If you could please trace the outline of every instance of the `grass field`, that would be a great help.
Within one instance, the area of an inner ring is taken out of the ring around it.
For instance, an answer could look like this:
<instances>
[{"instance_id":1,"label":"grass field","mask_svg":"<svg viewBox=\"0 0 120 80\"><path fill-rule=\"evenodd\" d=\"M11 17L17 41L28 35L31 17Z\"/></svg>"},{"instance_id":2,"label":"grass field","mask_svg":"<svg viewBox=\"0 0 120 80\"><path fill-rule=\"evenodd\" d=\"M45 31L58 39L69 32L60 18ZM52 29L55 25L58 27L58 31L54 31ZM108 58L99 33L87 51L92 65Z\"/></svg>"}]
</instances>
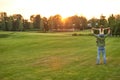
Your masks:
<instances>
[{"instance_id":1,"label":"grass field","mask_svg":"<svg viewBox=\"0 0 120 80\"><path fill-rule=\"evenodd\" d=\"M120 38L118 37L107 37L106 42L107 64L105 66L102 62L102 54L101 57L101 63L100 65L96 65L96 57L97 53L96 40L93 36L70 36L75 32L53 33L45 33L25 32L2 32L1 30L0 35L0 80L119 80L120 78ZM82 32L78 32L76 33L80 33Z\"/></svg>"}]
</instances>

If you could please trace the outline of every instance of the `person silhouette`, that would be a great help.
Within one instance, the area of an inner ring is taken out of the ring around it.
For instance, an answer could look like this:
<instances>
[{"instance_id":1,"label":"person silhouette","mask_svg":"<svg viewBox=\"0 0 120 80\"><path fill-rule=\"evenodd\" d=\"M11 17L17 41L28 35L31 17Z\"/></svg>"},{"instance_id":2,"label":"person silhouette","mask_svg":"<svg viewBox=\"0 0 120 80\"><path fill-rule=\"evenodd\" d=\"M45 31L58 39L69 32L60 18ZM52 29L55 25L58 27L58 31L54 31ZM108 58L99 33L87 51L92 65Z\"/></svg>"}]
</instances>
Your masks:
<instances>
[{"instance_id":1,"label":"person silhouette","mask_svg":"<svg viewBox=\"0 0 120 80\"><path fill-rule=\"evenodd\" d=\"M103 28L103 27L102 25L99 29L95 28L92 28L92 32L94 36L95 36L97 40L96 39L97 47L98 47L97 50L97 59L96 64L100 64L100 55L101 51L102 53L104 64L106 64L106 56L105 43L105 39L110 33L110 28ZM95 34L94 31L94 30L98 30L99 32L99 34ZM106 34L104 34L104 30L105 30L108 29L108 33Z\"/></svg>"}]
</instances>

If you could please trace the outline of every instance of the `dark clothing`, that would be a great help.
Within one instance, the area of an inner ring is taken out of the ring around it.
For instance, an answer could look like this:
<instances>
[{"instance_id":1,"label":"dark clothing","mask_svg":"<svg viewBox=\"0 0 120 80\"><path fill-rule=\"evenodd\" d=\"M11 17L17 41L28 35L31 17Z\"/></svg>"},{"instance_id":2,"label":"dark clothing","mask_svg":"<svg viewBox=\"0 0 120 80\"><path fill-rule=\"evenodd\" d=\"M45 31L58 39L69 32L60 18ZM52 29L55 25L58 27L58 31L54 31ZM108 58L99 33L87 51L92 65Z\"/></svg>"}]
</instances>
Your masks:
<instances>
[{"instance_id":1,"label":"dark clothing","mask_svg":"<svg viewBox=\"0 0 120 80\"><path fill-rule=\"evenodd\" d=\"M98 47L104 47L105 45L105 38L110 34L103 35L105 34L97 34L99 35L94 34L94 36L97 38L96 42Z\"/></svg>"},{"instance_id":2,"label":"dark clothing","mask_svg":"<svg viewBox=\"0 0 120 80\"><path fill-rule=\"evenodd\" d=\"M110 34L103 35L105 34L97 34L99 35L94 34L94 35L97 39L96 43L97 42L98 49L97 52L98 50L97 59L96 65L97 64L101 63L100 62L100 53L102 52L104 63L105 65L106 63L106 58L105 45L105 38Z\"/></svg>"}]
</instances>

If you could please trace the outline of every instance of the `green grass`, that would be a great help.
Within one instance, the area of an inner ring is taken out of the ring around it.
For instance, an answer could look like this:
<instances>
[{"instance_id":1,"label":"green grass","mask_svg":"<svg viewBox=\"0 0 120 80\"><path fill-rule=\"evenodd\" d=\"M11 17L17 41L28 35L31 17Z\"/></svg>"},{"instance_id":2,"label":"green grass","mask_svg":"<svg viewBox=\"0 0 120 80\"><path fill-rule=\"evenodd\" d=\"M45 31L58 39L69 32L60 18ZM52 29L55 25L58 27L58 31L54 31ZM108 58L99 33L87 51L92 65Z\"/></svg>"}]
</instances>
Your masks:
<instances>
[{"instance_id":1,"label":"green grass","mask_svg":"<svg viewBox=\"0 0 120 80\"><path fill-rule=\"evenodd\" d=\"M119 80L120 78L120 38L116 37L108 37L106 40L107 65L102 64L102 54L101 57L101 63L100 65L96 65L96 57L97 53L96 40L93 36L70 36L75 32L53 33L45 33L25 32L2 32L1 30L0 35L0 80ZM82 32L78 32L76 33L80 33Z\"/></svg>"}]
</instances>

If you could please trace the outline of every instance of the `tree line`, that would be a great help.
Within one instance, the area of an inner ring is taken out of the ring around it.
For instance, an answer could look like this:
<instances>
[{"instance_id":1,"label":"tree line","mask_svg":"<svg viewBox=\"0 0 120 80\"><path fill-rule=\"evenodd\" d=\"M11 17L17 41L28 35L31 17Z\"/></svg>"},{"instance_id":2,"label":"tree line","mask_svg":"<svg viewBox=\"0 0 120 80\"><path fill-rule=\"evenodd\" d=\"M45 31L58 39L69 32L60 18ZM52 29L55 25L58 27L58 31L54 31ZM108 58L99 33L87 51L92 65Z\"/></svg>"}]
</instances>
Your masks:
<instances>
[{"instance_id":1,"label":"tree line","mask_svg":"<svg viewBox=\"0 0 120 80\"><path fill-rule=\"evenodd\" d=\"M106 17L102 15L101 14L100 19L96 18L92 18L88 20L87 19L86 17L82 16L75 15L67 17L68 18L63 19L61 15L57 14L53 16L48 17L50 18L43 17L42 18L40 14L32 15L30 17L30 21L23 18L24 17L20 14L15 14L11 16L7 16L7 13L5 12L1 12L0 15L0 30L9 31L18 31L35 30L44 32L53 31L76 31L88 29L92 27L96 27L96 28L100 26L101 25L103 25L105 27L110 27L112 31L111 33L114 35L120 35L120 16L119 14L115 15L110 15L106 20Z\"/></svg>"}]
</instances>

